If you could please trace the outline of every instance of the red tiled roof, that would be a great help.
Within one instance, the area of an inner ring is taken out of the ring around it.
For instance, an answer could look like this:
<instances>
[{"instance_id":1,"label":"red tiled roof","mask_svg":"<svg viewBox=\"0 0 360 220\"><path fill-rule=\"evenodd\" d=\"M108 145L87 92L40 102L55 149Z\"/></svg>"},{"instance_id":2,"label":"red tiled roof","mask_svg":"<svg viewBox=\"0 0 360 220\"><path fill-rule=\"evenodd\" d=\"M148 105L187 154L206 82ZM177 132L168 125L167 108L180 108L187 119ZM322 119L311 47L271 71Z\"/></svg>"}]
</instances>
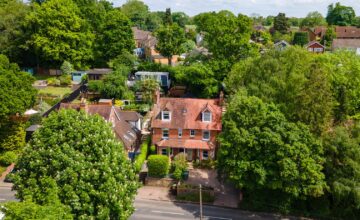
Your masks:
<instances>
[{"instance_id":1,"label":"red tiled roof","mask_svg":"<svg viewBox=\"0 0 360 220\"><path fill-rule=\"evenodd\" d=\"M337 39L338 38L360 38L360 29L356 27L350 26L337 26L335 29Z\"/></svg>"},{"instance_id":2,"label":"red tiled roof","mask_svg":"<svg viewBox=\"0 0 360 220\"><path fill-rule=\"evenodd\" d=\"M221 130L221 125L222 109L219 103L219 99L204 99L182 98L160 98L158 104L154 105L152 124L151 123L152 128L169 128L176 129L180 128L185 129L216 130ZM206 108L211 110L212 116L212 122L202 122L202 111ZM165 109L171 112L171 121L165 121L161 120L161 111Z\"/></svg>"},{"instance_id":3,"label":"red tiled roof","mask_svg":"<svg viewBox=\"0 0 360 220\"><path fill-rule=\"evenodd\" d=\"M214 148L216 146L212 146L212 144L206 141L199 140L185 139L171 139L167 140L162 140L156 143L157 146L164 147L180 148L193 149L197 149L210 150Z\"/></svg>"}]
</instances>

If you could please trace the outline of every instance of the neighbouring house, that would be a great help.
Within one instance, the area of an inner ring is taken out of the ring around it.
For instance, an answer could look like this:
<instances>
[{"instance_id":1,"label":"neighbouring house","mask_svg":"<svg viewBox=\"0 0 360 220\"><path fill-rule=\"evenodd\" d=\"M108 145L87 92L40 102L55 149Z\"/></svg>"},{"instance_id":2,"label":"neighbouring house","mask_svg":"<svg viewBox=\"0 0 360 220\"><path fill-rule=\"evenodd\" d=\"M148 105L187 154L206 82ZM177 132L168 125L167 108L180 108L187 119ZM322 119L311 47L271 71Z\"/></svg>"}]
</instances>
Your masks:
<instances>
[{"instance_id":1,"label":"neighbouring house","mask_svg":"<svg viewBox=\"0 0 360 220\"><path fill-rule=\"evenodd\" d=\"M328 27L321 26L317 26L319 27L311 28L307 28L301 30L303 31L307 31L308 33L310 43L312 41L321 41L321 40L324 36L326 32L327 28Z\"/></svg>"},{"instance_id":2,"label":"neighbouring house","mask_svg":"<svg viewBox=\"0 0 360 220\"><path fill-rule=\"evenodd\" d=\"M70 103L61 103L59 109L74 109L79 111L84 110L87 114L94 115L99 115L105 119L105 121L110 122L116 136L124 145L125 150L131 155L136 152L139 146L141 139L141 126L142 116L134 111L123 111L118 107L113 106L111 102L103 102L103 104L88 104L83 99L80 104Z\"/></svg>"},{"instance_id":3,"label":"neighbouring house","mask_svg":"<svg viewBox=\"0 0 360 220\"><path fill-rule=\"evenodd\" d=\"M112 71L112 69L108 68L94 68L96 69L92 69L85 71L88 77L88 80L98 80L102 79L105 75L110 74Z\"/></svg>"},{"instance_id":4,"label":"neighbouring house","mask_svg":"<svg viewBox=\"0 0 360 220\"><path fill-rule=\"evenodd\" d=\"M318 42L317 41L313 41L311 42L310 42L304 46L309 52L318 53L324 53L325 51L325 46L324 46Z\"/></svg>"},{"instance_id":5,"label":"neighbouring house","mask_svg":"<svg viewBox=\"0 0 360 220\"><path fill-rule=\"evenodd\" d=\"M223 98L213 99L178 98L160 98L159 93L158 92L156 104L154 106L151 124L152 136L152 142L156 147L158 154L168 155L172 158L179 153L185 153L188 161L197 160L197 159L201 160L214 159L218 145L216 139L217 135L221 132L222 126L221 120L222 116L222 112Z\"/></svg>"},{"instance_id":6,"label":"neighbouring house","mask_svg":"<svg viewBox=\"0 0 360 220\"><path fill-rule=\"evenodd\" d=\"M151 72L143 71L139 71L135 73L133 78L132 79L132 80L127 81L127 85L129 86L133 86L134 85L136 81L140 81L148 79L153 79L159 82L160 86L164 88L169 89L170 87L171 81L169 77L169 72Z\"/></svg>"},{"instance_id":7,"label":"neighbouring house","mask_svg":"<svg viewBox=\"0 0 360 220\"><path fill-rule=\"evenodd\" d=\"M151 32L138 29L137 27L132 27L133 35L135 43L136 48L134 51L135 54L139 57L144 58L145 54L145 41L152 37Z\"/></svg>"},{"instance_id":8,"label":"neighbouring house","mask_svg":"<svg viewBox=\"0 0 360 220\"><path fill-rule=\"evenodd\" d=\"M360 39L334 39L332 43L332 51L341 50L341 49L353 51L358 55L360 55Z\"/></svg>"},{"instance_id":9,"label":"neighbouring house","mask_svg":"<svg viewBox=\"0 0 360 220\"><path fill-rule=\"evenodd\" d=\"M280 41L274 44L274 46L275 50L279 51L283 51L284 50L290 46L291 46L287 41L283 40Z\"/></svg>"},{"instance_id":10,"label":"neighbouring house","mask_svg":"<svg viewBox=\"0 0 360 220\"><path fill-rule=\"evenodd\" d=\"M360 39L360 28L359 28L352 26L336 26L335 28L336 38L339 39ZM320 27L310 28L306 28L305 31L308 31L309 35L309 41L321 41L325 35L326 33L327 27L319 26Z\"/></svg>"}]
</instances>

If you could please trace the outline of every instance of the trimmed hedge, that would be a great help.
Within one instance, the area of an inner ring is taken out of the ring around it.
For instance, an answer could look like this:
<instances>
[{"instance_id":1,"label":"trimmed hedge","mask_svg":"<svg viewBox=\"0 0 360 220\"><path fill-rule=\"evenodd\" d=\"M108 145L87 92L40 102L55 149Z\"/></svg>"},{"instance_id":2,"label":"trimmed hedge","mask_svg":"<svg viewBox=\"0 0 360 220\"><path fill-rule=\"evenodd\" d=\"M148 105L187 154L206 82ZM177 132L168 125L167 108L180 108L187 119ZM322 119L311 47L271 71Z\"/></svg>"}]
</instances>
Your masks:
<instances>
[{"instance_id":1,"label":"trimmed hedge","mask_svg":"<svg viewBox=\"0 0 360 220\"><path fill-rule=\"evenodd\" d=\"M140 150L140 154L139 154L135 157L134 166L135 172L137 172L137 173L141 171L142 166L146 159L148 152L148 146L147 142L143 143L142 144Z\"/></svg>"},{"instance_id":2,"label":"trimmed hedge","mask_svg":"<svg viewBox=\"0 0 360 220\"><path fill-rule=\"evenodd\" d=\"M148 175L152 177L164 177L168 174L169 170L169 159L167 156L163 155L153 155L149 156L147 164L148 166Z\"/></svg>"}]
</instances>

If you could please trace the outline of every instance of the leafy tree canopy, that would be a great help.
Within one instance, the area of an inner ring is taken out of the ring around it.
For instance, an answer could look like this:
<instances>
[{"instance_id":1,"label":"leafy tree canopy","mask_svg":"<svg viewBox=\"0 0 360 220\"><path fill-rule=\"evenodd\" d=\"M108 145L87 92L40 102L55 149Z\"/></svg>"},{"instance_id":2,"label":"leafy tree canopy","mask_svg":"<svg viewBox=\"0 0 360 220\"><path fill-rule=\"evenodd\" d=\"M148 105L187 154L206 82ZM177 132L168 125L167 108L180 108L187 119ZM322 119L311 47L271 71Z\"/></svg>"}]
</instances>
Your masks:
<instances>
[{"instance_id":1,"label":"leafy tree canopy","mask_svg":"<svg viewBox=\"0 0 360 220\"><path fill-rule=\"evenodd\" d=\"M172 64L171 61L173 55L178 55L183 52L183 48L182 45L186 40L184 30L176 24L170 24L172 25L167 25L163 26L158 29L157 30L155 34L157 38L158 41L156 45L156 50L157 50L164 56L168 58L168 62L170 66Z\"/></svg>"},{"instance_id":2,"label":"leafy tree canopy","mask_svg":"<svg viewBox=\"0 0 360 220\"><path fill-rule=\"evenodd\" d=\"M80 11L76 4L71 0L49 0L40 5L36 4L34 6L34 10L26 17L27 25L34 32L29 42L41 58L47 65L54 66L60 66L63 61L67 60L74 64L75 68L86 66L92 58L92 49L94 37L90 30L89 25L87 25L86 21L79 16Z\"/></svg>"},{"instance_id":3,"label":"leafy tree canopy","mask_svg":"<svg viewBox=\"0 0 360 220\"><path fill-rule=\"evenodd\" d=\"M332 114L334 104L331 89L331 81L324 61L319 56L315 56L301 48L293 47L283 51L271 51L258 58L252 58L242 61L235 65L225 81L226 89L231 93L235 93L240 90L244 90L249 95L256 96L269 103L275 103L288 119L295 122L299 120L304 123L310 125L312 131L321 132L325 129L332 118Z\"/></svg>"},{"instance_id":4,"label":"leafy tree canopy","mask_svg":"<svg viewBox=\"0 0 360 220\"><path fill-rule=\"evenodd\" d=\"M71 208L71 212L75 219L127 219L132 213L134 209L132 204L138 185L136 176L120 142L116 140L110 124L106 123L102 117L97 115L91 116L82 111L78 112L74 110L61 110L57 113L53 113L43 121L42 127L34 133L33 138L22 154L17 165L19 169L14 179L15 186L18 198L25 200L29 199L39 205L49 204L52 199L48 196L53 193L59 199L61 203Z\"/></svg>"},{"instance_id":5,"label":"leafy tree canopy","mask_svg":"<svg viewBox=\"0 0 360 220\"><path fill-rule=\"evenodd\" d=\"M310 28L318 26L322 26L327 25L325 18L322 15L322 14L317 11L315 11L307 14L307 15L302 21L300 25L302 27L308 27Z\"/></svg>"},{"instance_id":6,"label":"leafy tree canopy","mask_svg":"<svg viewBox=\"0 0 360 220\"><path fill-rule=\"evenodd\" d=\"M273 25L274 31L280 32L281 34L285 34L289 32L290 25L288 20L289 20L284 13L280 13L275 17L274 18L274 27Z\"/></svg>"},{"instance_id":7,"label":"leafy tree canopy","mask_svg":"<svg viewBox=\"0 0 360 220\"><path fill-rule=\"evenodd\" d=\"M278 190L293 197L318 197L324 194L326 188L325 177L322 171L323 165L322 148L318 141L313 137L308 128L305 124L288 122L284 115L272 104L265 104L259 98L243 96L241 93L237 93L231 100L223 119L223 127L222 132L219 138L221 145L218 156L218 165L220 172L224 174L239 187L252 191L260 189Z\"/></svg>"},{"instance_id":8,"label":"leafy tree canopy","mask_svg":"<svg viewBox=\"0 0 360 220\"><path fill-rule=\"evenodd\" d=\"M146 24L148 18L149 12L149 7L141 1L137 0L128 0L126 3L121 6L121 10L131 21L133 25L138 27L141 29L147 29Z\"/></svg>"},{"instance_id":9,"label":"leafy tree canopy","mask_svg":"<svg viewBox=\"0 0 360 220\"><path fill-rule=\"evenodd\" d=\"M355 17L356 17L354 9L351 7L345 6L340 4L340 2L337 2L334 7L334 4L330 4L328 7L328 10L326 20L329 25L349 26L355 24Z\"/></svg>"},{"instance_id":10,"label":"leafy tree canopy","mask_svg":"<svg viewBox=\"0 0 360 220\"><path fill-rule=\"evenodd\" d=\"M304 31L305 32L295 32L293 40L293 44L296 45L304 46L305 45L309 42L309 37L308 32Z\"/></svg>"},{"instance_id":11,"label":"leafy tree canopy","mask_svg":"<svg viewBox=\"0 0 360 220\"><path fill-rule=\"evenodd\" d=\"M18 113L22 114L34 104L37 91L32 86L33 81L34 83L34 78L27 73L21 72L17 64L10 63L7 57L3 55L0 55L0 123L9 116Z\"/></svg>"}]
</instances>

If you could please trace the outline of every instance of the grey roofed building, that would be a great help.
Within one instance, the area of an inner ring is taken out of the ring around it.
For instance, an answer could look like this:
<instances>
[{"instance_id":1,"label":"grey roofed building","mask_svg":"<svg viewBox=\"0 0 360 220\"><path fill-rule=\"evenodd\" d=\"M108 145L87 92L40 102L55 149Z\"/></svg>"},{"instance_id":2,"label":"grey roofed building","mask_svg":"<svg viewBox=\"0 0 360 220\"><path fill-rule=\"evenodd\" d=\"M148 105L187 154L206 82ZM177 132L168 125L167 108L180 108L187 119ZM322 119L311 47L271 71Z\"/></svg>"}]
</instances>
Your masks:
<instances>
[{"instance_id":1,"label":"grey roofed building","mask_svg":"<svg viewBox=\"0 0 360 220\"><path fill-rule=\"evenodd\" d=\"M274 48L279 51L281 51L285 49L291 45L287 42L288 41L282 40L274 44Z\"/></svg>"},{"instance_id":2,"label":"grey roofed building","mask_svg":"<svg viewBox=\"0 0 360 220\"><path fill-rule=\"evenodd\" d=\"M103 76L104 75L110 74L112 71L112 69L108 68L96 68L88 70L86 72L88 76L88 80L100 80Z\"/></svg>"}]
</instances>

